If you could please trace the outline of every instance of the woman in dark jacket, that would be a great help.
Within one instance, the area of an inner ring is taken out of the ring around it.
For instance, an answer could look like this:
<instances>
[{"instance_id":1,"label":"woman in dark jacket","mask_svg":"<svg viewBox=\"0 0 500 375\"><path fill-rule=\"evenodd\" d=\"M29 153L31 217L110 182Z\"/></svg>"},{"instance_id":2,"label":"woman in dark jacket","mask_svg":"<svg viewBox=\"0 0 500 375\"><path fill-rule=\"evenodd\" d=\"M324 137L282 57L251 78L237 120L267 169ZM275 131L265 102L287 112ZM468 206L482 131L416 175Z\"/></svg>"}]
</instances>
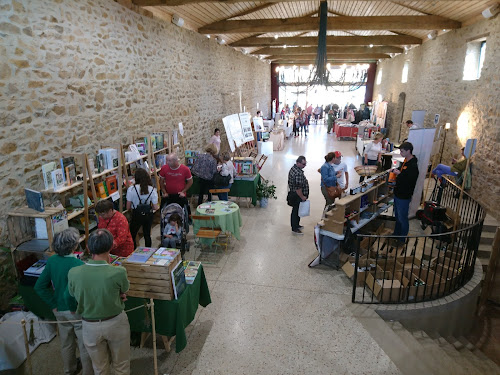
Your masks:
<instances>
[{"instance_id":1,"label":"woman in dark jacket","mask_svg":"<svg viewBox=\"0 0 500 375\"><path fill-rule=\"evenodd\" d=\"M205 149L206 153L199 155L194 164L191 171L194 175L198 177L199 181L199 192L198 205L202 204L205 193L208 195L208 200L211 201L213 197L209 191L213 186L213 178L215 173L217 173L217 161L216 156L218 151L214 144L208 144Z\"/></svg>"}]
</instances>

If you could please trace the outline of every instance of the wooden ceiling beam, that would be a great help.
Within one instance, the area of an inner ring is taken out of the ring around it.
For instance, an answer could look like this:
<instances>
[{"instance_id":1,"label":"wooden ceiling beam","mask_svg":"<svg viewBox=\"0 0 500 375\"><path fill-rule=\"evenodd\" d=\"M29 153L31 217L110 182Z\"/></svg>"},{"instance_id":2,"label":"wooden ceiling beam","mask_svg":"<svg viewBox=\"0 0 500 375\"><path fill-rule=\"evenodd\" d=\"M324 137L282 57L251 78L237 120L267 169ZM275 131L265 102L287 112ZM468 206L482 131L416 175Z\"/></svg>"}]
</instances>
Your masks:
<instances>
[{"instance_id":1,"label":"wooden ceiling beam","mask_svg":"<svg viewBox=\"0 0 500 375\"><path fill-rule=\"evenodd\" d=\"M403 53L404 49L398 47L388 46L374 47L350 46L346 48L345 46L333 46L326 49L327 54L338 53L360 54L383 53ZM316 55L318 50L317 47L302 47L280 48L275 48L268 47L251 52L251 54L270 55L280 55L284 56L288 55L305 54L311 54Z\"/></svg>"},{"instance_id":2,"label":"wooden ceiling beam","mask_svg":"<svg viewBox=\"0 0 500 375\"><path fill-rule=\"evenodd\" d=\"M461 23L456 21L437 16L381 16L355 17L340 16L336 17L329 17L327 30L386 30L390 29L399 30L411 29L424 30L447 29L457 29L461 27ZM204 26L198 29L198 32L205 34L214 34L255 33L260 32L264 33L277 32L314 31L319 29L319 18L301 17L297 18L277 19L241 20L231 20L215 22L209 27Z\"/></svg>"},{"instance_id":3,"label":"wooden ceiling beam","mask_svg":"<svg viewBox=\"0 0 500 375\"><path fill-rule=\"evenodd\" d=\"M390 56L386 54L375 53L369 54L361 54L339 53L330 54L326 57L329 59L340 59L344 60L355 59L361 60L366 59L373 59L371 60L390 58ZM294 59L315 60L315 56L307 55L297 54L295 55L289 55L285 56L281 55L271 55L266 57L265 59L270 60L282 60L286 59L290 60Z\"/></svg>"},{"instance_id":4,"label":"wooden ceiling beam","mask_svg":"<svg viewBox=\"0 0 500 375\"><path fill-rule=\"evenodd\" d=\"M378 59L368 59L356 60L352 59L344 60L335 59L327 61L333 66L342 65L349 65L364 64L375 63ZM272 61L275 65L286 66L291 65L304 66L315 65L315 60L295 60L289 59L287 60L278 60Z\"/></svg>"},{"instance_id":5,"label":"wooden ceiling beam","mask_svg":"<svg viewBox=\"0 0 500 375\"><path fill-rule=\"evenodd\" d=\"M380 45L403 45L422 44L422 39L413 36L391 35L381 35L377 36L327 36L327 46L343 46L347 45L354 46L356 45L365 46L372 44L375 46ZM230 46L235 47L258 47L281 46L285 45L290 46L318 46L318 37L282 37L277 39L270 37L250 37L231 43Z\"/></svg>"}]
</instances>

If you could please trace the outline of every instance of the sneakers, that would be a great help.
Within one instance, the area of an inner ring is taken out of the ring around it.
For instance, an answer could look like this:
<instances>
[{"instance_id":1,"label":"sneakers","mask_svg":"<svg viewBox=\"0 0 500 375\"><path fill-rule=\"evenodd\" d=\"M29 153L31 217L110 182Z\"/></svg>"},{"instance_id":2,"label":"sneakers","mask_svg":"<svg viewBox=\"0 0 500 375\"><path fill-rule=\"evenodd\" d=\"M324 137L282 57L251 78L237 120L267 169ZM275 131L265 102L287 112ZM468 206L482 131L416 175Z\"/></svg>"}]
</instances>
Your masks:
<instances>
[{"instance_id":1,"label":"sneakers","mask_svg":"<svg viewBox=\"0 0 500 375\"><path fill-rule=\"evenodd\" d=\"M302 231L299 229L295 230L292 230L292 233L296 235L303 235Z\"/></svg>"},{"instance_id":2,"label":"sneakers","mask_svg":"<svg viewBox=\"0 0 500 375\"><path fill-rule=\"evenodd\" d=\"M305 226L299 225L298 228L300 230L302 230L304 227Z\"/></svg>"}]
</instances>

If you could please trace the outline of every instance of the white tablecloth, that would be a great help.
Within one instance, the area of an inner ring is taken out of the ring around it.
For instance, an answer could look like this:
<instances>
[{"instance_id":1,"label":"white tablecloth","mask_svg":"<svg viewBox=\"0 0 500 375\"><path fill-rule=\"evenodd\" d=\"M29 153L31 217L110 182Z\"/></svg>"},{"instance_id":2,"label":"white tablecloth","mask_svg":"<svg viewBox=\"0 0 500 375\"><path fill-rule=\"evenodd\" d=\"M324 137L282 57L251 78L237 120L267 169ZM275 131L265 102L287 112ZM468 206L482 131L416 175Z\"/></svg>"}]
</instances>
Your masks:
<instances>
[{"instance_id":1,"label":"white tablecloth","mask_svg":"<svg viewBox=\"0 0 500 375\"><path fill-rule=\"evenodd\" d=\"M267 155L273 154L273 142L271 141L262 142L264 141L258 141L257 144L258 150L258 154Z\"/></svg>"},{"instance_id":2,"label":"white tablecloth","mask_svg":"<svg viewBox=\"0 0 500 375\"><path fill-rule=\"evenodd\" d=\"M273 142L273 150L276 151L282 151L284 148L284 137L285 135L284 130L276 130L270 133L270 141Z\"/></svg>"}]
</instances>

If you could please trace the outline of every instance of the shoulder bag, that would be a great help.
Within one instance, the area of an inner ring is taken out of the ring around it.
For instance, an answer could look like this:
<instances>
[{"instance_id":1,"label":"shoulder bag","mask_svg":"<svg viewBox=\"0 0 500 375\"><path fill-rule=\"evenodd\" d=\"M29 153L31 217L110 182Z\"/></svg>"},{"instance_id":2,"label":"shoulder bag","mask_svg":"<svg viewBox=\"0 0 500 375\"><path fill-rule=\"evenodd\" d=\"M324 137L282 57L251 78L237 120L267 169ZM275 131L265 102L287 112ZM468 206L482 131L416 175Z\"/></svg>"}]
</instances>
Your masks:
<instances>
[{"instance_id":1,"label":"shoulder bag","mask_svg":"<svg viewBox=\"0 0 500 375\"><path fill-rule=\"evenodd\" d=\"M343 190L338 186L327 186L324 182L323 178L321 176L321 179L323 183L325 186L328 196L333 200L337 198L340 198L342 195ZM318 171L321 175L321 172L319 168Z\"/></svg>"},{"instance_id":2,"label":"shoulder bag","mask_svg":"<svg viewBox=\"0 0 500 375\"><path fill-rule=\"evenodd\" d=\"M141 216L153 215L153 209L151 203L147 203L147 202L151 195L154 189L153 187L152 191L151 191L143 204L141 201L140 196L137 190L135 184L134 186L134 190L135 190L137 194L139 199L139 203L136 208L133 209L133 213L136 215Z\"/></svg>"}]
</instances>

